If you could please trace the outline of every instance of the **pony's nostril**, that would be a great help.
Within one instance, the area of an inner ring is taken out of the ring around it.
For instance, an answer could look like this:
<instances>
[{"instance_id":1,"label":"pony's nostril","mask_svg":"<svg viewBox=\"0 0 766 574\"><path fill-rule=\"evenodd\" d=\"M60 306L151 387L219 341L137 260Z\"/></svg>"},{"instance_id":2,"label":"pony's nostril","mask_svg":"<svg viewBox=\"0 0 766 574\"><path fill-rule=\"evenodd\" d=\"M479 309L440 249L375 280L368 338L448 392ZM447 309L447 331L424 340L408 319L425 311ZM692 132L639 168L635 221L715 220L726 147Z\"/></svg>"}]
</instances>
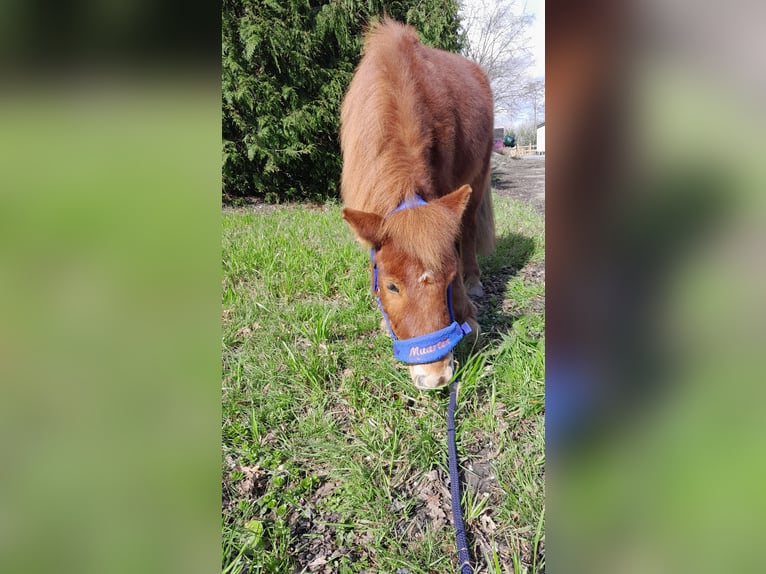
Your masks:
<instances>
[{"instance_id":1,"label":"pony's nostril","mask_svg":"<svg viewBox=\"0 0 766 574\"><path fill-rule=\"evenodd\" d=\"M417 375L414 380L414 384L420 389L428 389L432 388L429 382L430 377L423 375Z\"/></svg>"},{"instance_id":2,"label":"pony's nostril","mask_svg":"<svg viewBox=\"0 0 766 574\"><path fill-rule=\"evenodd\" d=\"M416 375L413 379L415 386L421 389L436 389L446 385L450 378L444 375L439 376L431 375Z\"/></svg>"}]
</instances>

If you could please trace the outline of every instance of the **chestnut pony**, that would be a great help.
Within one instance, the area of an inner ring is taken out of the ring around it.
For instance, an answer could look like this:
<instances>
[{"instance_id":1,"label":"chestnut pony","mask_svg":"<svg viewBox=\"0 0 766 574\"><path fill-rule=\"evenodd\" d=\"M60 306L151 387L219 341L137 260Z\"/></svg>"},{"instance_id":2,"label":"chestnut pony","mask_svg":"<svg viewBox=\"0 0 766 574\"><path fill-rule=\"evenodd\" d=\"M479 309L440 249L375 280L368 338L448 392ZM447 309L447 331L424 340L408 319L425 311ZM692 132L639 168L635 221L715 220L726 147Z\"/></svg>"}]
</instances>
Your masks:
<instances>
[{"instance_id":1,"label":"chestnut pony","mask_svg":"<svg viewBox=\"0 0 766 574\"><path fill-rule=\"evenodd\" d=\"M494 250L495 232L489 184L493 129L493 100L487 77L478 65L461 56L422 45L414 29L386 17L371 26L365 37L363 55L345 96L341 111L341 145L343 160L341 194L345 207L342 214L362 244L372 248L374 287L388 329L395 341L426 341L426 346L409 345L401 352L415 358L409 361L395 352L397 357L410 364L411 378L417 387L430 390L447 384L453 374L452 349L465 332L478 332L475 306L467 296L483 296L476 255Z\"/></svg>"}]
</instances>

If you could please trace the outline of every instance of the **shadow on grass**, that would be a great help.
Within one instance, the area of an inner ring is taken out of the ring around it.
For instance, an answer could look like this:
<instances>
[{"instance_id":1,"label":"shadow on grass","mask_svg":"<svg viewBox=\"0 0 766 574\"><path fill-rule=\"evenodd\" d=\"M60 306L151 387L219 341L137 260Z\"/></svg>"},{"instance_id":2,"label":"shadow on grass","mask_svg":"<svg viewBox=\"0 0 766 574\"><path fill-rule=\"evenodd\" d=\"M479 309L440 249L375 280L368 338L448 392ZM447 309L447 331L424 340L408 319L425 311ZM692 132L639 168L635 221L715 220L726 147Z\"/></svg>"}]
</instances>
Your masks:
<instances>
[{"instance_id":1,"label":"shadow on grass","mask_svg":"<svg viewBox=\"0 0 766 574\"><path fill-rule=\"evenodd\" d=\"M475 355L482 355L505 334L510 332L515 321L525 314L542 312L542 300L539 308L534 308L537 303L523 302L517 306L510 298L508 288L509 280L518 275L529 263L537 248L534 238L510 231L497 237L495 253L479 259L485 295L476 302L482 334L477 347L463 346L457 352L457 360L468 367L464 379L472 378L478 382L483 362L479 362L478 370L471 371L470 362ZM465 453L459 463L459 481L462 494L479 498L485 493L491 493L493 504L499 504L502 497L507 495L498 484L488 477L496 472L494 463L490 463L490 453L476 442L476 435L469 434L460 439ZM472 562L476 567L483 563L482 541L492 534L479 521L466 519L465 533ZM488 385L478 384L471 390L476 405L488 405L488 396L491 391ZM510 561L512 556L517 555L517 550L501 544L496 550L504 560ZM536 264L531 270L525 269L524 275L541 271L544 265L541 260L538 271ZM500 440L494 431L483 436L492 436L494 440ZM449 392L446 388L443 392L445 402ZM463 464L471 460L470 471ZM524 542L531 548L533 543L525 538Z\"/></svg>"},{"instance_id":2,"label":"shadow on grass","mask_svg":"<svg viewBox=\"0 0 766 574\"><path fill-rule=\"evenodd\" d=\"M476 301L479 312L478 320L483 331L483 335L487 342L500 338L502 334L509 332L514 321L522 315L521 311L512 312L512 302L506 301L508 281L527 265L535 251L536 245L532 238L516 233L507 233L497 238L495 252L491 255L480 258L480 264L485 294L480 300Z\"/></svg>"}]
</instances>

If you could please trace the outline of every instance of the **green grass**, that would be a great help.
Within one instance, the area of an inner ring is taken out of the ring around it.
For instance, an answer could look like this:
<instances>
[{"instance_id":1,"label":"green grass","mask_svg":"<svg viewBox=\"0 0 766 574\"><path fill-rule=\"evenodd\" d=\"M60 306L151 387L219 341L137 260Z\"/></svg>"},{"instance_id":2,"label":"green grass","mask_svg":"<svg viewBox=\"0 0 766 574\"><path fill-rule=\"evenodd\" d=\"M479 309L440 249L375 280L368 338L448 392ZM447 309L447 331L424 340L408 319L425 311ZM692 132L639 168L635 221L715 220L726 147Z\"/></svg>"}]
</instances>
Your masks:
<instances>
[{"instance_id":1,"label":"green grass","mask_svg":"<svg viewBox=\"0 0 766 574\"><path fill-rule=\"evenodd\" d=\"M421 394L410 382L406 367L393 359L389 338L379 328L380 317L369 292L368 253L353 241L336 204L317 208L299 206L271 209L226 211L223 216L223 532L222 565L225 572L388 572L437 573L457 570L447 485L446 415L447 391ZM463 474L463 504L471 552L477 572L509 573L541 571L544 561L543 474L544 462L543 412L544 394L543 278L527 271L542 268L544 251L543 218L525 205L496 196L495 205L499 241L497 253L481 261L486 282L496 281L479 314L487 346L477 351L458 348L463 374L458 413L458 451Z\"/></svg>"}]
</instances>

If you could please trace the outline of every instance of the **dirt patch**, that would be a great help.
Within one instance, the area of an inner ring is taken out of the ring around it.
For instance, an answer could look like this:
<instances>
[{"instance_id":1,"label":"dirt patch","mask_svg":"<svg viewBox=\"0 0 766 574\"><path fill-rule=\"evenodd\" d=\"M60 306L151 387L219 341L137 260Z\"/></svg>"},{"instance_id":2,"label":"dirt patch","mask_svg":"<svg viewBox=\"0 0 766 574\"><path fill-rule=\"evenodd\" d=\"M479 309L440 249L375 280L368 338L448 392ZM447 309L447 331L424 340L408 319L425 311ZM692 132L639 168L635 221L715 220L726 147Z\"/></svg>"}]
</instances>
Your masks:
<instances>
[{"instance_id":1,"label":"dirt patch","mask_svg":"<svg viewBox=\"0 0 766 574\"><path fill-rule=\"evenodd\" d=\"M225 514L231 510L238 500L256 500L265 492L268 485L268 475L263 469L256 465L241 465L237 464L232 456L228 455L226 458L226 464L228 468L228 472L223 474L222 487L222 507ZM232 480L232 474L236 472L239 476L239 480Z\"/></svg>"},{"instance_id":2,"label":"dirt patch","mask_svg":"<svg viewBox=\"0 0 766 574\"><path fill-rule=\"evenodd\" d=\"M345 524L343 516L337 512L325 510L327 499L331 498L342 485L336 481L327 481L318 487L306 501L302 508L291 513L287 519L294 544L290 549L298 571L328 574L338 572L338 565L344 562L354 564L366 559L375 563L375 541L371 534L352 524ZM532 546L530 533L518 531L512 536L495 522L491 508L500 502L503 492L495 480L493 462L498 453L490 437L482 437L489 440L474 441L471 448L476 449L461 477L461 488L477 499L489 498L479 516L467 521L467 532L475 567L482 572L483 560L495 553L502 564L511 564L514 552L526 558L525 564L532 564ZM411 478L392 490L392 500L389 511L395 521L394 530L398 539L417 545L429 532L453 529L448 474L441 468L435 468L420 476ZM451 539L442 549L445 554L453 554L455 550Z\"/></svg>"},{"instance_id":3,"label":"dirt patch","mask_svg":"<svg viewBox=\"0 0 766 574\"><path fill-rule=\"evenodd\" d=\"M362 555L361 550L371 546L372 539L365 539L366 533L359 534L342 526L342 516L336 512L318 514L307 508L303 512L292 514L288 521L295 546L290 549L300 572L318 572L330 574L337 571L338 561L344 557L348 563L357 563ZM330 492L338 483L327 483ZM319 493L319 497L326 496L329 492Z\"/></svg>"},{"instance_id":4,"label":"dirt patch","mask_svg":"<svg viewBox=\"0 0 766 574\"><path fill-rule=\"evenodd\" d=\"M497 195L508 197L530 204L540 213L544 215L545 205L545 156L538 156L532 155L516 157L498 153L493 153L491 158L492 176L492 187Z\"/></svg>"},{"instance_id":5,"label":"dirt patch","mask_svg":"<svg viewBox=\"0 0 766 574\"><path fill-rule=\"evenodd\" d=\"M534 297L523 307L517 306L513 300L509 299L504 299L502 305L503 311L510 314L516 314L527 313L540 314L544 313L545 307L545 298L543 293ZM545 285L545 266L544 262L534 262L527 265L519 271L518 275L524 280L525 284L534 285Z\"/></svg>"}]
</instances>

